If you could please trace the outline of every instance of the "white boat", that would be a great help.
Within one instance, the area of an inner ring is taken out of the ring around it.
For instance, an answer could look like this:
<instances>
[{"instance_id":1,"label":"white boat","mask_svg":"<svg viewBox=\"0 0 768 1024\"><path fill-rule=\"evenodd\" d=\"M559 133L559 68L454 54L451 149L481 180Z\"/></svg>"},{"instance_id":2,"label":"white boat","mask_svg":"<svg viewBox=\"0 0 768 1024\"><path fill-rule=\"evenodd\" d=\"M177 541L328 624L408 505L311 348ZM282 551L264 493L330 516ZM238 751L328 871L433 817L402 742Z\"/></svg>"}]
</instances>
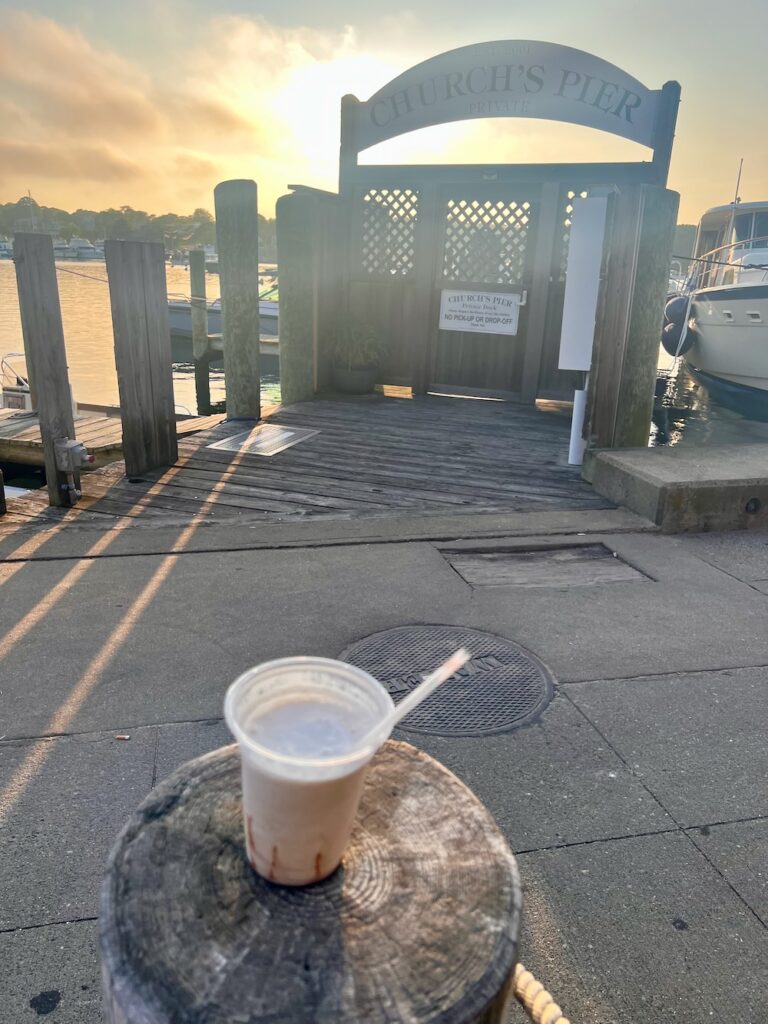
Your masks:
<instances>
[{"instance_id":1,"label":"white boat","mask_svg":"<svg viewBox=\"0 0 768 1024\"><path fill-rule=\"evenodd\" d=\"M28 378L24 353L10 352L0 357L0 409L11 409L23 412L28 412L32 411L31 391Z\"/></svg>"},{"instance_id":2,"label":"white boat","mask_svg":"<svg viewBox=\"0 0 768 1024\"><path fill-rule=\"evenodd\" d=\"M267 284L260 292L259 300L260 332L262 337L276 337L278 333L278 287L276 275L265 275ZM171 296L168 304L171 333L179 337L191 339L192 334L191 317L191 302L188 296ZM217 299L207 303L208 317L208 333L214 335L222 333L222 317L221 300Z\"/></svg>"},{"instance_id":3,"label":"white boat","mask_svg":"<svg viewBox=\"0 0 768 1024\"><path fill-rule=\"evenodd\" d=\"M699 225L691 272L682 293L667 303L663 344L671 355L681 354L695 370L730 385L768 392L768 202L735 203L707 210Z\"/></svg>"},{"instance_id":4,"label":"white boat","mask_svg":"<svg viewBox=\"0 0 768 1024\"><path fill-rule=\"evenodd\" d=\"M0 259L13 259L13 246L11 242L4 238L0 238Z\"/></svg>"}]
</instances>

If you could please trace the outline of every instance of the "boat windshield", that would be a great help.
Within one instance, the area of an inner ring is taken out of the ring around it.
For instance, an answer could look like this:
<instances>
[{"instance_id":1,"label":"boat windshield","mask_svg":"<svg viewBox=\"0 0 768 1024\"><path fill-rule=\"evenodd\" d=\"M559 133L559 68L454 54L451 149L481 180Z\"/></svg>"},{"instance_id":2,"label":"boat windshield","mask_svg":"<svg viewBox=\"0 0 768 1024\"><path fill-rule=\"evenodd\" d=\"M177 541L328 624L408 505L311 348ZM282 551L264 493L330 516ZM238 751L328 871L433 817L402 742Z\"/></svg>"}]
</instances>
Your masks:
<instances>
[{"instance_id":1,"label":"boat windshield","mask_svg":"<svg viewBox=\"0 0 768 1024\"><path fill-rule=\"evenodd\" d=\"M692 266L690 284L695 289L737 284L755 284L768 282L768 230L762 235L739 236L741 228L735 223L734 231L735 239L729 244L719 246L701 254Z\"/></svg>"}]
</instances>

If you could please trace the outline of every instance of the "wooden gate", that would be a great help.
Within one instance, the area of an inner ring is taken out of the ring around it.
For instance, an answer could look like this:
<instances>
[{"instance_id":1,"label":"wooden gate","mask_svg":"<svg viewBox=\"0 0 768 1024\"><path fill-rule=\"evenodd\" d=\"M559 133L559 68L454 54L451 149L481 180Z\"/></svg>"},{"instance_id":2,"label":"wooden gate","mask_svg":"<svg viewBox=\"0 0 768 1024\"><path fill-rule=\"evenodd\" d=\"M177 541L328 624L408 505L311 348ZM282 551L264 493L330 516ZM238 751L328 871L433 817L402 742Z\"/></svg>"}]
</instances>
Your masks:
<instances>
[{"instance_id":1,"label":"wooden gate","mask_svg":"<svg viewBox=\"0 0 768 1024\"><path fill-rule=\"evenodd\" d=\"M434 390L461 393L515 393L520 391L532 286L533 257L539 228L540 186L536 184L461 182L455 184L370 187L356 190L351 223L349 311L353 321L372 323L383 345L382 383L413 386L416 391ZM520 296L518 328L514 334L440 329L441 296L443 291Z\"/></svg>"},{"instance_id":2,"label":"wooden gate","mask_svg":"<svg viewBox=\"0 0 768 1024\"><path fill-rule=\"evenodd\" d=\"M519 187L446 186L440 190L434 245L435 261L430 311L427 390L458 392L520 392L525 343L533 248L538 213L538 190L535 186ZM519 297L517 330L513 333L491 333L492 328L486 325L484 331L441 329L441 295L458 297L464 292L490 304L503 295Z\"/></svg>"},{"instance_id":3,"label":"wooden gate","mask_svg":"<svg viewBox=\"0 0 768 1024\"><path fill-rule=\"evenodd\" d=\"M431 390L514 393L529 403L540 397L572 394L574 381L558 369L558 346L569 230L569 207L575 195L590 187L666 186L680 90L675 81L653 91L625 71L593 55L555 44L525 40L503 40L468 45L436 56L403 72L363 102L350 95L342 97L339 196L350 212L345 316L374 323L382 339L385 353L380 368L381 383L410 384L417 393ZM435 125L489 117L546 119L598 129L631 140L652 150L651 161L626 163L392 165L360 162L360 154L400 135ZM478 327L493 328L495 319L472 307L477 293L491 293L491 302L504 303L503 295L518 294L524 299L515 333L483 333ZM441 294L448 290L469 292L462 315L477 314L472 331L446 329L460 321L446 317L440 327Z\"/></svg>"}]
</instances>

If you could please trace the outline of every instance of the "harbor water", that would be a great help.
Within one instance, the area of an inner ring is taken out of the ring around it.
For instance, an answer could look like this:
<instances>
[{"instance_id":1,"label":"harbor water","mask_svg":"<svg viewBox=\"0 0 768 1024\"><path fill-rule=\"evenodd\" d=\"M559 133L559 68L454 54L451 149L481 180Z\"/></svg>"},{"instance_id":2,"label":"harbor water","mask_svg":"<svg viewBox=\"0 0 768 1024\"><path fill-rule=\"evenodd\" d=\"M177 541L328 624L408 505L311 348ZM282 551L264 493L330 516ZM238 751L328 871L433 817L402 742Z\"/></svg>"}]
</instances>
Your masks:
<instances>
[{"instance_id":1,"label":"harbor water","mask_svg":"<svg viewBox=\"0 0 768 1024\"><path fill-rule=\"evenodd\" d=\"M720 387L693 375L681 360L676 363L661 348L655 406L649 444L660 445L768 442L768 398ZM113 350L111 317L105 263L84 261L56 264L71 384L76 401L116 406L119 400ZM14 266L10 260L0 260L0 356L23 349ZM177 362L173 366L174 391L178 413L196 413L193 365ZM190 295L189 270L181 265L166 267L168 293L173 299ZM223 367L211 366L211 398L214 403L225 400ZM279 379L264 375L261 388L265 402L279 402ZM219 297L219 275L206 274L206 291L209 301Z\"/></svg>"},{"instance_id":2,"label":"harbor water","mask_svg":"<svg viewBox=\"0 0 768 1024\"><path fill-rule=\"evenodd\" d=\"M706 446L716 444L747 443L768 443L768 394L720 383L712 378L705 378L689 368L682 359L675 361L661 348L658 370L654 408L649 444L653 446L673 446L683 443L687 446Z\"/></svg>"},{"instance_id":3,"label":"harbor water","mask_svg":"<svg viewBox=\"0 0 768 1024\"><path fill-rule=\"evenodd\" d=\"M57 275L71 388L77 402L117 406L119 401L112 335L112 325L106 267L103 261L57 262ZM0 358L10 352L23 352L23 346L14 263L9 260L0 260ZM174 393L177 413L196 413L194 370L190 363L173 363ZM179 265L166 267L167 286L170 298L189 297L190 288L189 269ZM223 368L214 364L211 368L211 402L216 403L225 399ZM279 383L277 377L264 375L262 382L262 398L271 404L279 400ZM206 295L209 301L220 297L218 274L206 274Z\"/></svg>"}]
</instances>

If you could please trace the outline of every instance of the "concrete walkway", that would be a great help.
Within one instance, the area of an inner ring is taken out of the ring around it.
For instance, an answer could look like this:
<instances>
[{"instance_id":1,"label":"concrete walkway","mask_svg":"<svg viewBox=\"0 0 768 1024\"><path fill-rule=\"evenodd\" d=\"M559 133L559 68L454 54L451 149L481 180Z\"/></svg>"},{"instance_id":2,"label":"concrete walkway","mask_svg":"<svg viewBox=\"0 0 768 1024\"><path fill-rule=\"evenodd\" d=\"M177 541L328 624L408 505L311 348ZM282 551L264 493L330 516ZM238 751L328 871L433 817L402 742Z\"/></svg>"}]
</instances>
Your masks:
<instances>
[{"instance_id":1,"label":"concrete walkway","mask_svg":"<svg viewBox=\"0 0 768 1024\"><path fill-rule=\"evenodd\" d=\"M128 528L109 546L102 531L68 527L46 535L20 529L0 539L0 1020L17 1024L44 1016L56 1024L96 1024L100 1019L96 894L107 852L121 824L156 782L185 760L229 741L220 712L225 687L248 664L297 652L335 656L360 636L405 623L456 623L486 629L522 643L550 666L558 680L557 695L535 726L478 740L401 735L443 760L487 803L517 853L526 891L521 958L549 987L575 1024L764 1023L768 1014L768 742L768 535L659 536L619 509L531 516L441 517L385 523L252 526ZM470 586L445 562L439 546L477 534L489 545L553 545L581 534L602 542L644 575L631 581L567 587Z\"/></svg>"}]
</instances>

